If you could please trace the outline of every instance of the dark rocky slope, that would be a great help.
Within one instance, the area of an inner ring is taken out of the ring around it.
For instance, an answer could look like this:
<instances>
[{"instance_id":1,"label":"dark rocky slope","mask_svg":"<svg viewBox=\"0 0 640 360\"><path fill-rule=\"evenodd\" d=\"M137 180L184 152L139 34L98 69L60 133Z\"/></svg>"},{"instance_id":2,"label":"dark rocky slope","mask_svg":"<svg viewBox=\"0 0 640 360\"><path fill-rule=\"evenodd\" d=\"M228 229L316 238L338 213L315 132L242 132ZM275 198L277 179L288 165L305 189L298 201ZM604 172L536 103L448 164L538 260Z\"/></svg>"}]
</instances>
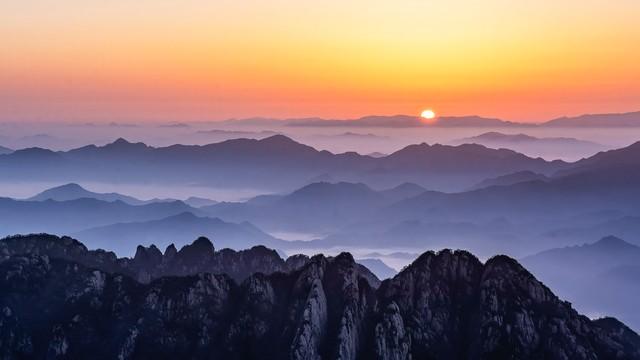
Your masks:
<instances>
[{"instance_id":1,"label":"dark rocky slope","mask_svg":"<svg viewBox=\"0 0 640 360\"><path fill-rule=\"evenodd\" d=\"M395 277L375 287L349 254L344 253L332 259L319 255L305 261L296 260L300 268L270 274L254 273L239 283L226 274L203 273L185 276L163 276L145 284L117 272L97 270L86 261L70 261L78 243L64 238L59 248L70 247L69 251L49 251L49 256L42 253L10 253L6 245L0 251L0 307L0 358L101 359L366 359L500 359L540 358L557 359L640 359L640 338L620 322L610 318L593 321L576 313L567 302L562 302L515 261L503 256L494 257L483 264L471 254L461 251L427 252Z\"/></svg>"}]
</instances>

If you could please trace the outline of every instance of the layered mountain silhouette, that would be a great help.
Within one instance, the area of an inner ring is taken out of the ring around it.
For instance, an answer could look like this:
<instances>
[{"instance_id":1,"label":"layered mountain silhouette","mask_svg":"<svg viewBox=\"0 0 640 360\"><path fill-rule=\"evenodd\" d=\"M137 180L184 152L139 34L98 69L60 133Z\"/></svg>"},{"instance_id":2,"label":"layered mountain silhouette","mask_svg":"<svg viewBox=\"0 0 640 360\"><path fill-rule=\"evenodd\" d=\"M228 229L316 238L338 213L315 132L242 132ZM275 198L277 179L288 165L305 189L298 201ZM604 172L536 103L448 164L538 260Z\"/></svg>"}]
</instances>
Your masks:
<instances>
[{"instance_id":1,"label":"layered mountain silhouette","mask_svg":"<svg viewBox=\"0 0 640 360\"><path fill-rule=\"evenodd\" d=\"M304 185L311 179L321 176L329 176L333 179L354 182L362 182L379 187L392 187L404 182L413 182L429 189L458 190L469 187L485 178L512 172L527 170L549 174L565 168L567 164L560 161L547 162L541 159L534 159L512 151L503 149L498 150L476 145L451 146L422 144L409 146L385 157L377 158L352 153L334 154L298 143L282 135L276 135L259 140L249 139L236 139L208 145L179 145L157 148L120 139L104 146L91 145L65 152L55 152L38 148L19 150L0 158L0 181L28 181L76 182L87 181L140 183L152 180L156 183L193 183L212 186L263 189L283 191Z\"/></svg>"},{"instance_id":2,"label":"layered mountain silhouette","mask_svg":"<svg viewBox=\"0 0 640 360\"><path fill-rule=\"evenodd\" d=\"M545 182L551 180L547 176L530 171L522 171L484 180L473 186L470 190L474 190L494 186L506 186L525 182L536 181L541 181Z\"/></svg>"},{"instance_id":3,"label":"layered mountain silhouette","mask_svg":"<svg viewBox=\"0 0 640 360\"><path fill-rule=\"evenodd\" d=\"M265 233L248 222L238 224L226 222L216 218L201 217L189 212L179 214L156 220L118 223L86 229L73 234L73 236L81 240L92 248L105 248L123 255L132 255L135 251L135 244L149 245L154 244L163 248L173 243L179 246L185 245L194 238L201 236L206 236L217 240L218 245L226 248L243 249L258 245L263 245L275 248L283 248L284 242Z\"/></svg>"},{"instance_id":4,"label":"layered mountain silhouette","mask_svg":"<svg viewBox=\"0 0 640 360\"><path fill-rule=\"evenodd\" d=\"M588 114L575 117L561 117L544 123L541 125L548 127L599 127L603 128L610 127L635 127L640 126L640 112L631 112L627 113L595 114Z\"/></svg>"},{"instance_id":5,"label":"layered mountain silhouette","mask_svg":"<svg viewBox=\"0 0 640 360\"><path fill-rule=\"evenodd\" d=\"M504 127L531 127L536 125L530 124L513 122L494 118L489 118L477 116L444 116L442 117L438 117L436 122L429 126L444 127L495 127L499 128Z\"/></svg>"},{"instance_id":6,"label":"layered mountain silhouette","mask_svg":"<svg viewBox=\"0 0 640 360\"><path fill-rule=\"evenodd\" d=\"M536 137L520 133L518 134L506 134L498 132L488 132L476 136L464 138L452 141L454 145L474 143L486 146L490 148L507 148L532 156L550 159L578 160L608 149L608 147L595 142L564 137Z\"/></svg>"},{"instance_id":7,"label":"layered mountain silhouette","mask_svg":"<svg viewBox=\"0 0 640 360\"><path fill-rule=\"evenodd\" d=\"M536 143L549 146L551 145L574 146L597 147L601 150L605 148L603 145L594 142L564 137L547 137L541 138L519 133L521 134L506 134L498 132L487 132L482 134L453 141L453 143L462 144L474 143L489 146L501 146L511 148L510 146L521 144Z\"/></svg>"},{"instance_id":8,"label":"layered mountain silhouette","mask_svg":"<svg viewBox=\"0 0 640 360\"><path fill-rule=\"evenodd\" d=\"M633 175L634 166L640 164L640 158L637 157L640 155L640 142L636 142L626 147L602 152L591 157L575 162L565 169L559 171L559 175L564 175L588 173L592 174L599 172L606 176L609 173L615 173L621 171L629 172Z\"/></svg>"},{"instance_id":9,"label":"layered mountain silhouette","mask_svg":"<svg viewBox=\"0 0 640 360\"><path fill-rule=\"evenodd\" d=\"M334 119L312 118L290 119L260 118L234 119L226 121L226 124L254 126L258 125L312 127L374 127L397 128L426 127L489 127L498 128L521 127L614 127L631 127L640 126L640 112L630 112L626 113L588 114L571 117L562 117L538 123L525 123L509 121L495 118L490 118L473 115L469 116L444 116L438 117L435 123L426 124L420 117L408 115L374 116L366 116L355 119Z\"/></svg>"},{"instance_id":10,"label":"layered mountain silhouette","mask_svg":"<svg viewBox=\"0 0 640 360\"><path fill-rule=\"evenodd\" d=\"M62 201L75 200L85 198L93 199L110 202L119 201L132 205L141 205L146 203L145 201L137 199L133 197L115 193L98 193L89 191L77 184L73 183L62 185L48 189L27 199L29 201L42 201L49 200Z\"/></svg>"},{"instance_id":11,"label":"layered mountain silhouette","mask_svg":"<svg viewBox=\"0 0 640 360\"><path fill-rule=\"evenodd\" d=\"M571 225L571 224L550 230L544 233L544 236L551 239L560 239L576 243L580 243L586 240L595 240L606 236L611 235L626 239L640 239L640 217L626 215L611 211L607 212L603 212L603 219L596 218L589 222Z\"/></svg>"},{"instance_id":12,"label":"layered mountain silhouette","mask_svg":"<svg viewBox=\"0 0 640 360\"><path fill-rule=\"evenodd\" d=\"M81 244L69 238L41 236L0 240L0 286L6 291L0 292L2 357L31 358L53 357L109 359L156 358L212 358L239 359L290 358L295 359L346 358L406 359L411 358L487 359L518 358L636 359L640 357L640 336L612 317L592 320L578 314L569 303L562 301L514 260L504 256L496 256L483 263L469 253L462 251L427 252L393 278L380 283L347 253L331 258L324 257L277 259L277 254L265 248L256 248L243 253L216 254L210 241L200 239L179 251L168 248L164 255L156 249L142 248L133 260L116 259L113 254L87 251ZM233 277L225 273L206 272L210 263L229 261L217 269L224 271L242 268L247 272ZM171 268L171 263L185 272L176 276L164 276L154 270ZM142 274L145 268L151 270L139 282L129 274Z\"/></svg>"},{"instance_id":13,"label":"layered mountain silhouette","mask_svg":"<svg viewBox=\"0 0 640 360\"><path fill-rule=\"evenodd\" d=\"M74 200L86 198L110 202L121 201L130 205L141 205L162 202L174 202L179 200L169 198L161 199L156 198L148 200L141 200L134 197L113 192L109 193L99 193L90 191L75 183L69 183L48 189L25 200L30 201L43 201L47 200L64 201ZM190 197L182 201L186 204L193 207L199 207L213 205L217 203L217 201L199 197Z\"/></svg>"},{"instance_id":14,"label":"layered mountain silhouette","mask_svg":"<svg viewBox=\"0 0 640 360\"><path fill-rule=\"evenodd\" d=\"M43 232L62 234L69 234L89 228L108 225L121 222L148 221L188 212L199 214L198 210L178 201L153 203L136 206L128 204L122 201L106 201L89 198L82 198L74 200L64 201L47 200L43 201L31 201L15 200L7 198L0 198L0 234L7 235L20 233Z\"/></svg>"},{"instance_id":15,"label":"layered mountain silhouette","mask_svg":"<svg viewBox=\"0 0 640 360\"><path fill-rule=\"evenodd\" d=\"M11 149L6 147L0 146L0 155L3 155L12 153L14 151Z\"/></svg>"},{"instance_id":16,"label":"layered mountain silhouette","mask_svg":"<svg viewBox=\"0 0 640 360\"><path fill-rule=\"evenodd\" d=\"M332 203L321 205L330 198L327 194L299 198L294 207L283 202L288 196L266 197L243 203L217 205L200 209L214 216L236 222L249 221L269 231L300 231L329 234L324 239L304 243L305 247L321 249L340 246L358 246L362 243L375 248L406 249L440 248L449 245L471 250L485 256L498 251L520 257L552 247L570 245L596 239L588 236L623 235L634 241L640 230L633 222L640 210L640 190L637 185L640 180L640 173L637 161L640 155L636 144L627 148L601 153L589 159L572 164L570 169L551 176L544 176L533 173L517 173L489 180L474 190L456 193L416 190L417 195L392 199L385 197L382 191L368 190L369 197L358 198L356 191L346 190L344 197L336 188L354 186L345 184L324 184L325 191L335 191L335 197L347 201L349 205L332 207ZM318 215L305 209L314 207L324 210Z\"/></svg>"},{"instance_id":17,"label":"layered mountain silhouette","mask_svg":"<svg viewBox=\"0 0 640 360\"><path fill-rule=\"evenodd\" d=\"M633 229L632 219L640 210L640 190L636 185L640 180L638 144L629 147L600 153L590 158L569 165L567 169L550 176L530 171L512 173L483 181L470 191L451 193L428 191L418 185L405 184L390 190L377 191L363 184L345 183L314 183L286 195L261 196L243 203L223 203L198 209L211 216L234 222L249 221L268 231L287 231L329 234L326 238L304 244L320 249L336 246L357 246L364 243L377 247L407 247L411 249L437 248L449 244L472 250L484 256L496 252L505 252L519 257L548 248L584 242L585 238L554 236L549 235L574 228L577 234L595 224L604 224L602 230L614 230L614 222L628 220L629 225L623 229ZM423 147L418 144L415 149L409 148L390 156L396 166L412 167ZM435 163L428 166L436 167L448 165ZM599 232L601 236L618 232ZM473 160L464 165L473 168ZM460 146L457 151L461 151L467 146Z\"/></svg>"},{"instance_id":18,"label":"layered mountain silhouette","mask_svg":"<svg viewBox=\"0 0 640 360\"><path fill-rule=\"evenodd\" d=\"M359 219L365 218L372 215L375 210L397 201L415 196L423 192L424 188L414 184L406 183L393 188L381 191L376 191L364 184L341 182L337 183L317 182L306 186L286 195L272 195L260 196L243 203L222 203L211 206L203 207L199 209L211 216L217 216L234 221L240 219L253 222L262 228L280 230L310 232L323 232L335 229Z\"/></svg>"},{"instance_id":19,"label":"layered mountain silhouette","mask_svg":"<svg viewBox=\"0 0 640 360\"><path fill-rule=\"evenodd\" d=\"M455 116L439 117L435 123L426 124L421 117L408 115L402 115L380 116L372 115L354 119L326 119L318 118L284 119L254 118L229 120L228 123L236 125L273 125L297 127L331 127L394 128L437 127L530 127L535 125L529 124L519 123L492 118L488 118L477 116Z\"/></svg>"},{"instance_id":20,"label":"layered mountain silhouette","mask_svg":"<svg viewBox=\"0 0 640 360\"><path fill-rule=\"evenodd\" d=\"M522 263L549 286L574 304L581 310L591 314L599 314L606 313L623 318L631 326L636 329L640 329L640 317L637 310L637 305L640 301L640 248L617 237L607 236L595 242L577 246L558 248L544 251L534 255L523 258Z\"/></svg>"}]
</instances>

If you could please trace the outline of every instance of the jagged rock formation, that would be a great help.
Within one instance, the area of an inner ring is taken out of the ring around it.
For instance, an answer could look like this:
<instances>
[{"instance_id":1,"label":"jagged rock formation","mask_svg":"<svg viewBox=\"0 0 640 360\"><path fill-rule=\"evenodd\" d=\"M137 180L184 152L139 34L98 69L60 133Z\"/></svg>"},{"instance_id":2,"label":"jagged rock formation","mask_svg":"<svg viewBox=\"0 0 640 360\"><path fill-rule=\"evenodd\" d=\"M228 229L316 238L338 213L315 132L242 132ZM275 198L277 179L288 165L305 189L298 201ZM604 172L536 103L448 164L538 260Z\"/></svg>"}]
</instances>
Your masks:
<instances>
[{"instance_id":1,"label":"jagged rock formation","mask_svg":"<svg viewBox=\"0 0 640 360\"><path fill-rule=\"evenodd\" d=\"M198 238L191 245L186 245L179 250L171 243L163 254L154 244L148 247L138 246L134 258L118 258L113 252L102 250L88 250L84 244L67 236L60 237L47 234L33 234L12 236L0 240L0 261L14 255L43 255L53 258L73 261L88 267L112 273L117 272L131 277L139 282L146 283L163 276L185 276L203 273L226 274L239 283L254 273L270 274L276 272L288 272L299 269L309 261L309 257L301 254L290 256L285 260L274 250L261 246L255 246L250 249L238 251L230 249L215 250L213 243L205 237ZM364 266L358 264L359 272L374 287L378 287L381 281Z\"/></svg>"},{"instance_id":2,"label":"jagged rock formation","mask_svg":"<svg viewBox=\"0 0 640 360\"><path fill-rule=\"evenodd\" d=\"M172 244L167 247L164 254L154 245L148 247L138 246L134 258L119 258L112 252L101 250L89 250L80 242L69 237L60 237L44 234L31 235L10 237L0 240L0 260L9 256L22 254L43 255L53 258L73 261L88 267L111 273L121 273L131 277L140 282L147 283L154 279L165 276L182 276L202 273L227 274L236 281L240 282L253 273L260 272L268 274L278 271L291 271L304 265L310 259L302 254L285 261L275 251L262 246L257 246L247 250L237 251L229 249L215 250L211 241L203 236L179 250Z\"/></svg>"},{"instance_id":3,"label":"jagged rock formation","mask_svg":"<svg viewBox=\"0 0 640 360\"><path fill-rule=\"evenodd\" d=\"M0 348L0 358L103 359L188 359L515 359L538 358L555 359L640 359L640 337L621 323L611 318L593 321L576 313L569 304L560 300L515 261L505 256L497 256L484 263L465 251L427 252L396 276L376 287L371 284L362 268L346 252L332 259L317 254L296 269L268 274L257 272L238 282L225 274L200 273L196 275L160 277L143 284L122 273L100 270L70 260L79 243L63 239L59 252L10 254L5 245L0 252ZM201 239L186 249L166 251L161 258L182 256L183 266L202 263L200 247L210 246ZM159 251L148 248L139 257L139 262L157 263Z\"/></svg>"}]
</instances>

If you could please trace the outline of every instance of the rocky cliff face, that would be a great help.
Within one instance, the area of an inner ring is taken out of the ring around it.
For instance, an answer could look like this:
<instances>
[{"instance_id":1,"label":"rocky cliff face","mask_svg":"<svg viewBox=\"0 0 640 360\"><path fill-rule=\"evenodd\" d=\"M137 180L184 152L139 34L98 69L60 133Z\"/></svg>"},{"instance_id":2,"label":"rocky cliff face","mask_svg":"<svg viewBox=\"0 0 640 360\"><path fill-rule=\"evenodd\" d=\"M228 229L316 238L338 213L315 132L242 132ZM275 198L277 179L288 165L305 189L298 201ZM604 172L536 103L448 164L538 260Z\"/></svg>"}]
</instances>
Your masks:
<instances>
[{"instance_id":1,"label":"rocky cliff face","mask_svg":"<svg viewBox=\"0 0 640 360\"><path fill-rule=\"evenodd\" d=\"M569 304L560 300L515 261L503 256L494 257L483 264L471 254L461 251L427 252L399 274L377 287L370 282L369 274L346 253L330 258L319 255L299 263L299 267L269 273L255 272L239 282L227 274L200 273L182 276L151 276L148 283L141 282L124 273L91 266L69 258L70 253L83 253L76 242L60 239L61 245L58 252L10 253L5 245L0 251L0 359L53 359L168 359L183 358L206 359L504 359L525 358L571 359L640 359L640 337L618 321L610 318L593 321L576 313ZM169 250L158 256L159 251L148 248L132 261L145 262L147 268L156 269L168 257L182 257L180 270L209 264L196 249L208 247L203 241L196 241L186 252ZM256 270L267 263L251 262Z\"/></svg>"}]
</instances>

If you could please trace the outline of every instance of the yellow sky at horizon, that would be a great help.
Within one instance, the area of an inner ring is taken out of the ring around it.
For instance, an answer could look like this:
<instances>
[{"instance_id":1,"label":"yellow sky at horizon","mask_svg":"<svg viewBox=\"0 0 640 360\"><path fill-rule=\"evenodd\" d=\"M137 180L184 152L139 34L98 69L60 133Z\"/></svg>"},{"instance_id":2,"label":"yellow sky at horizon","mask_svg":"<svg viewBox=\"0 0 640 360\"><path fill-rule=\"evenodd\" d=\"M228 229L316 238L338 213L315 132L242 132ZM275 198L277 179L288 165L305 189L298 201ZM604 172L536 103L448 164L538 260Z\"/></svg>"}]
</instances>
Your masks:
<instances>
[{"instance_id":1,"label":"yellow sky at horizon","mask_svg":"<svg viewBox=\"0 0 640 360\"><path fill-rule=\"evenodd\" d=\"M223 119L234 117L306 117L350 118L371 114L418 114L422 108L433 107L439 114L456 115L478 114L516 120L543 120L562 115L639 110L640 105L640 27L636 23L640 12L640 1L577 0L522 2L499 0L407 0L399 1L365 0L312 2L287 0L262 1L140 0L133 2L121 0L25 0L0 5L0 119L169 120Z\"/></svg>"}]
</instances>

